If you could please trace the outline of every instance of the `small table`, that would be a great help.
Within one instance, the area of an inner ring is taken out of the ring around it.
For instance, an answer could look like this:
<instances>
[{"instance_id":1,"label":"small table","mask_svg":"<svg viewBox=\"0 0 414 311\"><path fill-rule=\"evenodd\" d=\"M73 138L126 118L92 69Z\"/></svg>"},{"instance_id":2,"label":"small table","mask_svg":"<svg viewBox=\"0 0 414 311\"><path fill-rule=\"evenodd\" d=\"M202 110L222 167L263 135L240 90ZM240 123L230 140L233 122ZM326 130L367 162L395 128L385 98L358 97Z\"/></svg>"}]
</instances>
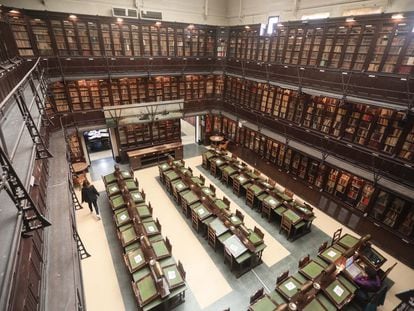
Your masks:
<instances>
[{"instance_id":1,"label":"small table","mask_svg":"<svg viewBox=\"0 0 414 311\"><path fill-rule=\"evenodd\" d=\"M218 145L218 144L224 140L224 136L216 135L214 135L209 137L210 140L213 144L216 149Z\"/></svg>"},{"instance_id":2,"label":"small table","mask_svg":"<svg viewBox=\"0 0 414 311\"><path fill-rule=\"evenodd\" d=\"M298 292L302 285L292 276L289 276L288 278L276 287L277 290L288 300L289 300Z\"/></svg>"},{"instance_id":3,"label":"small table","mask_svg":"<svg viewBox=\"0 0 414 311\"><path fill-rule=\"evenodd\" d=\"M243 254L243 253L247 251L247 249L245 246L236 235L232 235L231 237L224 241L224 245L229 251L233 257L234 258L236 258Z\"/></svg>"}]
</instances>

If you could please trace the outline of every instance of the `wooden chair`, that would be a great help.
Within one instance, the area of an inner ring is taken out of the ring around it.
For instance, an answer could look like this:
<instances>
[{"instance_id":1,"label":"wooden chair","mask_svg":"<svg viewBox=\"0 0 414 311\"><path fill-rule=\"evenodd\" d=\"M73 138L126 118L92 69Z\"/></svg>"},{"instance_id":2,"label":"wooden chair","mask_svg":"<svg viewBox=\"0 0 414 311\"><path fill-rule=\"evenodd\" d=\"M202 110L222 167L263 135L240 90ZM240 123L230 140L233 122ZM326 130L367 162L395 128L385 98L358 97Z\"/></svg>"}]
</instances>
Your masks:
<instances>
[{"instance_id":1,"label":"wooden chair","mask_svg":"<svg viewBox=\"0 0 414 311\"><path fill-rule=\"evenodd\" d=\"M134 179L136 180L134 180L137 187L138 190L139 188L139 182L137 178ZM133 175L132 174L132 176L133 176Z\"/></svg>"},{"instance_id":2,"label":"wooden chair","mask_svg":"<svg viewBox=\"0 0 414 311\"><path fill-rule=\"evenodd\" d=\"M192 211L192 226L197 232L198 234L199 230L199 223L200 225L199 219L197 214L193 209Z\"/></svg>"},{"instance_id":3,"label":"wooden chair","mask_svg":"<svg viewBox=\"0 0 414 311\"><path fill-rule=\"evenodd\" d=\"M159 232L161 233L161 225L158 218L157 217L155 223L157 227Z\"/></svg>"},{"instance_id":4,"label":"wooden chair","mask_svg":"<svg viewBox=\"0 0 414 311\"><path fill-rule=\"evenodd\" d=\"M151 203L152 202L148 202L148 209L151 215L152 215L153 211L153 209Z\"/></svg>"},{"instance_id":5,"label":"wooden chair","mask_svg":"<svg viewBox=\"0 0 414 311\"><path fill-rule=\"evenodd\" d=\"M257 176L258 178L261 174L261 172L259 170L255 169L254 168L253 174Z\"/></svg>"},{"instance_id":6,"label":"wooden chair","mask_svg":"<svg viewBox=\"0 0 414 311\"><path fill-rule=\"evenodd\" d=\"M229 142L229 140L226 140L219 144L219 150L225 151L226 150L227 150Z\"/></svg>"},{"instance_id":7,"label":"wooden chair","mask_svg":"<svg viewBox=\"0 0 414 311\"><path fill-rule=\"evenodd\" d=\"M186 201L187 200L185 200L181 198L181 203L182 211L186 217L187 219L189 216L189 210L190 210L188 205Z\"/></svg>"},{"instance_id":8,"label":"wooden chair","mask_svg":"<svg viewBox=\"0 0 414 311\"><path fill-rule=\"evenodd\" d=\"M237 178L233 178L233 193L237 195L239 198L240 194L240 188L241 186L239 180Z\"/></svg>"},{"instance_id":9,"label":"wooden chair","mask_svg":"<svg viewBox=\"0 0 414 311\"><path fill-rule=\"evenodd\" d=\"M163 171L162 170L160 166L159 169L159 175L160 181L164 184L165 184L165 180Z\"/></svg>"},{"instance_id":10,"label":"wooden chair","mask_svg":"<svg viewBox=\"0 0 414 311\"><path fill-rule=\"evenodd\" d=\"M328 246L328 242L326 241L324 242L320 245L318 249L318 253L320 253L324 251L327 247Z\"/></svg>"},{"instance_id":11,"label":"wooden chair","mask_svg":"<svg viewBox=\"0 0 414 311\"><path fill-rule=\"evenodd\" d=\"M205 183L205 177L204 176L200 174L200 176L199 177L202 182L202 185L206 184Z\"/></svg>"},{"instance_id":12,"label":"wooden chair","mask_svg":"<svg viewBox=\"0 0 414 311\"><path fill-rule=\"evenodd\" d=\"M270 222L271 218L271 214L272 210L271 206L265 201L263 201L262 204L261 213L261 217L266 216L269 222Z\"/></svg>"},{"instance_id":13,"label":"wooden chair","mask_svg":"<svg viewBox=\"0 0 414 311\"><path fill-rule=\"evenodd\" d=\"M255 195L254 191L249 188L248 190L247 188L246 197L246 205L247 205L252 208L254 208L254 201Z\"/></svg>"},{"instance_id":14,"label":"wooden chair","mask_svg":"<svg viewBox=\"0 0 414 311\"><path fill-rule=\"evenodd\" d=\"M310 259L310 255L309 254L303 257L303 258L299 260L298 267L300 269L307 265L309 263Z\"/></svg>"},{"instance_id":15,"label":"wooden chair","mask_svg":"<svg viewBox=\"0 0 414 311\"><path fill-rule=\"evenodd\" d=\"M287 270L283 272L277 277L276 282L276 286L278 286L280 284L289 277L289 270Z\"/></svg>"},{"instance_id":16,"label":"wooden chair","mask_svg":"<svg viewBox=\"0 0 414 311\"><path fill-rule=\"evenodd\" d=\"M179 260L177 266L179 272L181 275L183 279L184 281L186 277L186 273L181 262Z\"/></svg>"},{"instance_id":17,"label":"wooden chair","mask_svg":"<svg viewBox=\"0 0 414 311\"><path fill-rule=\"evenodd\" d=\"M165 242L167 249L171 255L172 250L172 246L167 236L165 239Z\"/></svg>"},{"instance_id":18,"label":"wooden chair","mask_svg":"<svg viewBox=\"0 0 414 311\"><path fill-rule=\"evenodd\" d=\"M143 188L142 187L141 194L142 198L145 202L146 196L146 195Z\"/></svg>"},{"instance_id":19,"label":"wooden chair","mask_svg":"<svg viewBox=\"0 0 414 311\"><path fill-rule=\"evenodd\" d=\"M263 287L258 290L257 290L255 294L253 294L250 298L250 304L253 304L264 295L264 289Z\"/></svg>"},{"instance_id":20,"label":"wooden chair","mask_svg":"<svg viewBox=\"0 0 414 311\"><path fill-rule=\"evenodd\" d=\"M179 193L176 187L173 187L172 190L174 199L179 205L180 203L180 198Z\"/></svg>"},{"instance_id":21,"label":"wooden chair","mask_svg":"<svg viewBox=\"0 0 414 311\"><path fill-rule=\"evenodd\" d=\"M214 185L210 184L209 188L210 188L211 191L215 194L216 193L216 189Z\"/></svg>"},{"instance_id":22,"label":"wooden chair","mask_svg":"<svg viewBox=\"0 0 414 311\"><path fill-rule=\"evenodd\" d=\"M233 265L233 257L231 253L227 248L228 247L224 247L224 263L229 262L230 264L230 271L232 271Z\"/></svg>"},{"instance_id":23,"label":"wooden chair","mask_svg":"<svg viewBox=\"0 0 414 311\"><path fill-rule=\"evenodd\" d=\"M227 186L229 185L229 181L230 177L229 174L227 174L223 172L221 178L222 183L223 183Z\"/></svg>"},{"instance_id":24,"label":"wooden chair","mask_svg":"<svg viewBox=\"0 0 414 311\"><path fill-rule=\"evenodd\" d=\"M244 221L244 217L245 217L237 208L236 210L236 214L235 212L236 217L237 217L241 220L242 224Z\"/></svg>"},{"instance_id":25,"label":"wooden chair","mask_svg":"<svg viewBox=\"0 0 414 311\"><path fill-rule=\"evenodd\" d=\"M339 229L335 231L332 238L331 245L336 244L334 243L338 242L341 237L342 233L342 228L339 228Z\"/></svg>"},{"instance_id":26,"label":"wooden chair","mask_svg":"<svg viewBox=\"0 0 414 311\"><path fill-rule=\"evenodd\" d=\"M254 233L256 233L260 238L261 239L263 240L264 236L264 234L259 228L255 226L254 229Z\"/></svg>"},{"instance_id":27,"label":"wooden chair","mask_svg":"<svg viewBox=\"0 0 414 311\"><path fill-rule=\"evenodd\" d=\"M237 160L237 155L233 153L232 152L231 159L233 160Z\"/></svg>"},{"instance_id":28,"label":"wooden chair","mask_svg":"<svg viewBox=\"0 0 414 311\"><path fill-rule=\"evenodd\" d=\"M268 182L270 186L275 187L276 186L276 182L272 179L269 178L267 182Z\"/></svg>"},{"instance_id":29,"label":"wooden chair","mask_svg":"<svg viewBox=\"0 0 414 311\"><path fill-rule=\"evenodd\" d=\"M397 264L397 263L396 261L393 265L388 268L385 272L381 273L379 273L379 275L382 283L386 279L389 274Z\"/></svg>"},{"instance_id":30,"label":"wooden chair","mask_svg":"<svg viewBox=\"0 0 414 311\"><path fill-rule=\"evenodd\" d=\"M208 169L208 161L204 153L202 156L202 167L206 169Z\"/></svg>"},{"instance_id":31,"label":"wooden chair","mask_svg":"<svg viewBox=\"0 0 414 311\"><path fill-rule=\"evenodd\" d=\"M230 206L230 202L228 198L224 196L223 195L223 199L222 199L226 206L227 205L229 208Z\"/></svg>"},{"instance_id":32,"label":"wooden chair","mask_svg":"<svg viewBox=\"0 0 414 311\"><path fill-rule=\"evenodd\" d=\"M213 159L210 163L210 174L214 176L215 178L217 175L217 165L215 159Z\"/></svg>"},{"instance_id":33,"label":"wooden chair","mask_svg":"<svg viewBox=\"0 0 414 311\"><path fill-rule=\"evenodd\" d=\"M188 171L191 173L191 177L193 175L193 171L191 167L188 167Z\"/></svg>"},{"instance_id":34,"label":"wooden chair","mask_svg":"<svg viewBox=\"0 0 414 311\"><path fill-rule=\"evenodd\" d=\"M217 241L216 237L216 233L214 229L209 226L208 227L208 244L213 247L213 248L216 253L216 241Z\"/></svg>"},{"instance_id":35,"label":"wooden chair","mask_svg":"<svg viewBox=\"0 0 414 311\"><path fill-rule=\"evenodd\" d=\"M293 227L293 224L290 219L283 214L282 215L282 216L280 228L279 233L283 232L281 231L286 231L287 235L287 239L289 240L291 236Z\"/></svg>"}]
</instances>

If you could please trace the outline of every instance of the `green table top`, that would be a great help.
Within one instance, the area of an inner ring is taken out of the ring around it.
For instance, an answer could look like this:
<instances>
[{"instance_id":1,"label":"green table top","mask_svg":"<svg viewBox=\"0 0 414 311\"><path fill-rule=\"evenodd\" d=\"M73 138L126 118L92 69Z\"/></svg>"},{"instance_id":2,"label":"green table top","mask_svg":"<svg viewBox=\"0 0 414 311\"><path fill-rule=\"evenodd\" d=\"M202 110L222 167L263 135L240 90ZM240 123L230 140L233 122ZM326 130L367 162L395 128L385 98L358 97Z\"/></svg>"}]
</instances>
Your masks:
<instances>
[{"instance_id":1,"label":"green table top","mask_svg":"<svg viewBox=\"0 0 414 311\"><path fill-rule=\"evenodd\" d=\"M226 163L223 159L219 158L215 159L217 160L214 160L216 164L216 166L220 167L221 166L225 164Z\"/></svg>"},{"instance_id":2,"label":"green table top","mask_svg":"<svg viewBox=\"0 0 414 311\"><path fill-rule=\"evenodd\" d=\"M264 191L261 187L255 184L253 184L249 189L254 192L255 195L259 195L260 193Z\"/></svg>"},{"instance_id":3,"label":"green table top","mask_svg":"<svg viewBox=\"0 0 414 311\"><path fill-rule=\"evenodd\" d=\"M280 216L282 216L282 214L288 209L283 205L279 205L278 207L274 209L275 213Z\"/></svg>"},{"instance_id":4,"label":"green table top","mask_svg":"<svg viewBox=\"0 0 414 311\"><path fill-rule=\"evenodd\" d=\"M277 288L282 295L289 299L295 295L300 288L301 286L301 284L297 281L291 276L290 276L283 282L277 286Z\"/></svg>"},{"instance_id":5,"label":"green table top","mask_svg":"<svg viewBox=\"0 0 414 311\"><path fill-rule=\"evenodd\" d=\"M229 166L224 167L222 170L223 173L228 175L232 175L234 173L238 171L233 167L229 165Z\"/></svg>"},{"instance_id":6,"label":"green table top","mask_svg":"<svg viewBox=\"0 0 414 311\"><path fill-rule=\"evenodd\" d=\"M171 168L169 164L167 163L163 163L157 167L159 167L159 171L160 170L163 172Z\"/></svg>"},{"instance_id":7,"label":"green table top","mask_svg":"<svg viewBox=\"0 0 414 311\"><path fill-rule=\"evenodd\" d=\"M194 211L197 215L200 220L203 220L212 215L208 209L206 208L201 204L199 205L193 209Z\"/></svg>"},{"instance_id":8,"label":"green table top","mask_svg":"<svg viewBox=\"0 0 414 311\"><path fill-rule=\"evenodd\" d=\"M164 240L163 239L156 242L153 242L152 245L154 251L157 259L163 257L170 256L170 253L166 245Z\"/></svg>"},{"instance_id":9,"label":"green table top","mask_svg":"<svg viewBox=\"0 0 414 311\"><path fill-rule=\"evenodd\" d=\"M112 183L108 185L107 186L107 190L110 196L111 196L120 192L120 190L117 184L116 183Z\"/></svg>"},{"instance_id":10,"label":"green table top","mask_svg":"<svg viewBox=\"0 0 414 311\"><path fill-rule=\"evenodd\" d=\"M133 243L132 243L124 247L124 252L125 254L136 249L141 248L141 246L139 242L135 242Z\"/></svg>"},{"instance_id":11,"label":"green table top","mask_svg":"<svg viewBox=\"0 0 414 311\"><path fill-rule=\"evenodd\" d=\"M170 181L172 181L179 178L178 174L174 171L172 170L165 173L165 178L169 180Z\"/></svg>"},{"instance_id":12,"label":"green table top","mask_svg":"<svg viewBox=\"0 0 414 311\"><path fill-rule=\"evenodd\" d=\"M137 239L137 236L133 226L129 224L130 225L125 225L119 228L119 229L121 233L122 239L124 243L124 245L128 244L133 241Z\"/></svg>"},{"instance_id":13,"label":"green table top","mask_svg":"<svg viewBox=\"0 0 414 311\"><path fill-rule=\"evenodd\" d=\"M275 208L281 204L281 202L274 197L270 195L269 195L263 199L263 202L265 202L273 208Z\"/></svg>"},{"instance_id":14,"label":"green table top","mask_svg":"<svg viewBox=\"0 0 414 311\"><path fill-rule=\"evenodd\" d=\"M321 257L329 262L334 262L341 257L342 253L338 250L331 246L323 251L320 255Z\"/></svg>"},{"instance_id":15,"label":"green table top","mask_svg":"<svg viewBox=\"0 0 414 311\"><path fill-rule=\"evenodd\" d=\"M258 311L271 311L276 309L277 305L266 295L265 295L257 301L252 305L250 307L251 310Z\"/></svg>"},{"instance_id":16,"label":"green table top","mask_svg":"<svg viewBox=\"0 0 414 311\"><path fill-rule=\"evenodd\" d=\"M269 297L276 303L279 305L286 303L286 300L278 291L274 290L273 291L269 293Z\"/></svg>"},{"instance_id":17,"label":"green table top","mask_svg":"<svg viewBox=\"0 0 414 311\"><path fill-rule=\"evenodd\" d=\"M141 302L142 300L142 304L141 306L145 305L147 301L153 297L158 295L158 292L156 288L155 283L153 279L151 274L144 277L140 280L136 282L136 286L137 286L140 298Z\"/></svg>"},{"instance_id":18,"label":"green table top","mask_svg":"<svg viewBox=\"0 0 414 311\"><path fill-rule=\"evenodd\" d=\"M148 235L152 235L160 233L157 226L156 225L154 221L147 221L149 222L144 222L142 223L144 227L146 232Z\"/></svg>"},{"instance_id":19,"label":"green table top","mask_svg":"<svg viewBox=\"0 0 414 311\"><path fill-rule=\"evenodd\" d=\"M199 177L195 176L191 177L191 180L195 183L199 185L202 185L203 183L203 182Z\"/></svg>"},{"instance_id":20,"label":"green table top","mask_svg":"<svg viewBox=\"0 0 414 311\"><path fill-rule=\"evenodd\" d=\"M202 191L205 195L209 196L212 195L210 196L215 196L215 195L212 190L208 187L204 187L203 186Z\"/></svg>"},{"instance_id":21,"label":"green table top","mask_svg":"<svg viewBox=\"0 0 414 311\"><path fill-rule=\"evenodd\" d=\"M293 224L294 224L298 223L301 219L302 218L293 211L289 209L287 210L282 214L285 216L290 220L291 220Z\"/></svg>"},{"instance_id":22,"label":"green table top","mask_svg":"<svg viewBox=\"0 0 414 311\"><path fill-rule=\"evenodd\" d=\"M205 156L206 159L208 159L216 155L216 153L211 151L208 151L204 153L203 156Z\"/></svg>"},{"instance_id":23,"label":"green table top","mask_svg":"<svg viewBox=\"0 0 414 311\"><path fill-rule=\"evenodd\" d=\"M114 174L115 173L110 173L112 174L105 175L104 178L106 184L108 184L116 181L117 179Z\"/></svg>"},{"instance_id":24,"label":"green table top","mask_svg":"<svg viewBox=\"0 0 414 311\"><path fill-rule=\"evenodd\" d=\"M349 234L346 234L340 238L338 242L341 245L347 248L351 248L357 244L359 240L359 239Z\"/></svg>"},{"instance_id":25,"label":"green table top","mask_svg":"<svg viewBox=\"0 0 414 311\"><path fill-rule=\"evenodd\" d=\"M140 205L136 205L135 207L138 214L141 219L144 218L146 218L152 216L148 206L145 204L138 204Z\"/></svg>"},{"instance_id":26,"label":"green table top","mask_svg":"<svg viewBox=\"0 0 414 311\"><path fill-rule=\"evenodd\" d=\"M170 265L172 266L168 266L162 269L164 273L166 279L170 288L173 288L184 284L184 281L181 275L178 270L177 266L175 265Z\"/></svg>"},{"instance_id":27,"label":"green table top","mask_svg":"<svg viewBox=\"0 0 414 311\"><path fill-rule=\"evenodd\" d=\"M351 297L351 292L341 283L337 280L334 280L332 283L327 286L324 290L328 297L332 300L338 305L342 304L350 295Z\"/></svg>"},{"instance_id":28,"label":"green table top","mask_svg":"<svg viewBox=\"0 0 414 311\"><path fill-rule=\"evenodd\" d=\"M183 167L184 165L182 161L180 160L174 160L173 163L176 167Z\"/></svg>"},{"instance_id":29,"label":"green table top","mask_svg":"<svg viewBox=\"0 0 414 311\"><path fill-rule=\"evenodd\" d=\"M144 264L145 264L145 259L142 251L141 248L137 248L127 253L127 258L132 271L138 268Z\"/></svg>"},{"instance_id":30,"label":"green table top","mask_svg":"<svg viewBox=\"0 0 414 311\"><path fill-rule=\"evenodd\" d=\"M188 205L190 205L198 201L199 199L197 195L196 195L192 190L188 192L183 195L182 198L183 199L187 202Z\"/></svg>"},{"instance_id":31,"label":"green table top","mask_svg":"<svg viewBox=\"0 0 414 311\"><path fill-rule=\"evenodd\" d=\"M115 215L117 226L121 226L130 221L131 221L131 219L127 209L124 208L116 211Z\"/></svg>"},{"instance_id":32,"label":"green table top","mask_svg":"<svg viewBox=\"0 0 414 311\"><path fill-rule=\"evenodd\" d=\"M250 233L249 234L248 239L254 246L255 244L255 246L260 244L263 243L263 239L260 238L255 232L250 229L249 228Z\"/></svg>"},{"instance_id":33,"label":"green table top","mask_svg":"<svg viewBox=\"0 0 414 311\"><path fill-rule=\"evenodd\" d=\"M144 266L135 272L133 274L133 278L134 282L136 282L145 276L151 273L151 269L150 271L149 265L144 265Z\"/></svg>"},{"instance_id":34,"label":"green table top","mask_svg":"<svg viewBox=\"0 0 414 311\"><path fill-rule=\"evenodd\" d=\"M324 310L324 308L322 304L320 303L318 299L314 298L302 309L305 311L317 311Z\"/></svg>"},{"instance_id":35,"label":"green table top","mask_svg":"<svg viewBox=\"0 0 414 311\"><path fill-rule=\"evenodd\" d=\"M132 191L130 192L132 199L133 199L135 203L139 203L144 202L142 195L139 191Z\"/></svg>"},{"instance_id":36,"label":"green table top","mask_svg":"<svg viewBox=\"0 0 414 311\"><path fill-rule=\"evenodd\" d=\"M328 311L336 311L337 309L335 305L333 305L331 301L321 292L319 292L316 297L319 301L325 308Z\"/></svg>"},{"instance_id":37,"label":"green table top","mask_svg":"<svg viewBox=\"0 0 414 311\"><path fill-rule=\"evenodd\" d=\"M121 207L125 205L125 202L122 196L120 195L116 195L118 196L113 196L110 198L114 209L120 208Z\"/></svg>"},{"instance_id":38,"label":"green table top","mask_svg":"<svg viewBox=\"0 0 414 311\"><path fill-rule=\"evenodd\" d=\"M249 171L247 172L246 173L246 174L249 178L254 179L255 179L255 180L259 178L259 176L255 174L254 173L254 172Z\"/></svg>"},{"instance_id":39,"label":"green table top","mask_svg":"<svg viewBox=\"0 0 414 311\"><path fill-rule=\"evenodd\" d=\"M293 200L294 199L282 192L276 191L275 191L275 194L280 197L283 201L285 201L289 202Z\"/></svg>"},{"instance_id":40,"label":"green table top","mask_svg":"<svg viewBox=\"0 0 414 311\"><path fill-rule=\"evenodd\" d=\"M178 180L172 183L173 187L177 190L177 192L185 191L184 190L188 189L188 187L182 180Z\"/></svg>"},{"instance_id":41,"label":"green table top","mask_svg":"<svg viewBox=\"0 0 414 311\"><path fill-rule=\"evenodd\" d=\"M247 177L241 174L235 177L235 179L237 179L241 185L243 185L250 181L251 180Z\"/></svg>"},{"instance_id":42,"label":"green table top","mask_svg":"<svg viewBox=\"0 0 414 311\"><path fill-rule=\"evenodd\" d=\"M218 237L218 239L223 245L224 241L225 241L233 235L234 234L230 231L228 231Z\"/></svg>"},{"instance_id":43,"label":"green table top","mask_svg":"<svg viewBox=\"0 0 414 311\"><path fill-rule=\"evenodd\" d=\"M136 189L138 188L136 184L135 185L135 181L131 180L129 180L125 182L127 189L130 190Z\"/></svg>"},{"instance_id":44,"label":"green table top","mask_svg":"<svg viewBox=\"0 0 414 311\"><path fill-rule=\"evenodd\" d=\"M218 208L223 209L227 209L229 206L224 203L224 201L220 199L216 199L214 202Z\"/></svg>"},{"instance_id":45,"label":"green table top","mask_svg":"<svg viewBox=\"0 0 414 311\"><path fill-rule=\"evenodd\" d=\"M338 277L338 280L353 294L355 293L358 288L355 284L347 279L344 275L340 274Z\"/></svg>"},{"instance_id":46,"label":"green table top","mask_svg":"<svg viewBox=\"0 0 414 311\"><path fill-rule=\"evenodd\" d=\"M300 272L310 279L313 280L318 276L321 274L324 269L324 268L314 261L312 259L307 265L300 269Z\"/></svg>"},{"instance_id":47,"label":"green table top","mask_svg":"<svg viewBox=\"0 0 414 311\"><path fill-rule=\"evenodd\" d=\"M229 220L230 220L230 221L234 226L238 226L243 223L242 222L236 215L232 215Z\"/></svg>"},{"instance_id":48,"label":"green table top","mask_svg":"<svg viewBox=\"0 0 414 311\"><path fill-rule=\"evenodd\" d=\"M121 174L124 179L133 178L133 177L130 173L129 171L121 171Z\"/></svg>"},{"instance_id":49,"label":"green table top","mask_svg":"<svg viewBox=\"0 0 414 311\"><path fill-rule=\"evenodd\" d=\"M217 218L210 222L209 226L215 231L216 237L218 237L229 230L219 218Z\"/></svg>"}]
</instances>

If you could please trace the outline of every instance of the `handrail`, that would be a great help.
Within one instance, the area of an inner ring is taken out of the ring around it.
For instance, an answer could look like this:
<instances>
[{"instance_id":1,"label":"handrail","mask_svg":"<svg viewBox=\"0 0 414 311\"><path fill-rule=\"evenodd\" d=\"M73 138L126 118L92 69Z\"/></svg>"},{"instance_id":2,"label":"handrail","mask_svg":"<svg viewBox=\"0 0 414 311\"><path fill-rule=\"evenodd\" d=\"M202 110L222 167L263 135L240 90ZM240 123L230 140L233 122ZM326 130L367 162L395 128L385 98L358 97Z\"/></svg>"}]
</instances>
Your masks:
<instances>
[{"instance_id":1,"label":"handrail","mask_svg":"<svg viewBox=\"0 0 414 311\"><path fill-rule=\"evenodd\" d=\"M0 104L0 110L4 109L3 108L11 97L22 85L26 80L32 73L33 71L37 66L40 61L40 58L38 58L34 65L32 67L20 81L9 93L2 101Z\"/></svg>"}]
</instances>

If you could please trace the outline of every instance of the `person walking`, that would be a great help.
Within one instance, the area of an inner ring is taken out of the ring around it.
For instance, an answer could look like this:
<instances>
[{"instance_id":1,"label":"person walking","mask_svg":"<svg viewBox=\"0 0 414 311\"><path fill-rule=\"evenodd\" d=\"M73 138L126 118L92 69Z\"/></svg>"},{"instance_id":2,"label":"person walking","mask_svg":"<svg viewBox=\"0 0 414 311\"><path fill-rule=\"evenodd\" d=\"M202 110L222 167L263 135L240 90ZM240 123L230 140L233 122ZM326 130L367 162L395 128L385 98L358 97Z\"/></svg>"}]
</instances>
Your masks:
<instances>
[{"instance_id":1,"label":"person walking","mask_svg":"<svg viewBox=\"0 0 414 311\"><path fill-rule=\"evenodd\" d=\"M93 212L92 205L94 206L95 210L98 220L102 219L99 213L99 209L97 203L97 198L99 194L94 186L90 184L88 180L83 181L82 194L82 203L87 202L91 213Z\"/></svg>"}]
</instances>

